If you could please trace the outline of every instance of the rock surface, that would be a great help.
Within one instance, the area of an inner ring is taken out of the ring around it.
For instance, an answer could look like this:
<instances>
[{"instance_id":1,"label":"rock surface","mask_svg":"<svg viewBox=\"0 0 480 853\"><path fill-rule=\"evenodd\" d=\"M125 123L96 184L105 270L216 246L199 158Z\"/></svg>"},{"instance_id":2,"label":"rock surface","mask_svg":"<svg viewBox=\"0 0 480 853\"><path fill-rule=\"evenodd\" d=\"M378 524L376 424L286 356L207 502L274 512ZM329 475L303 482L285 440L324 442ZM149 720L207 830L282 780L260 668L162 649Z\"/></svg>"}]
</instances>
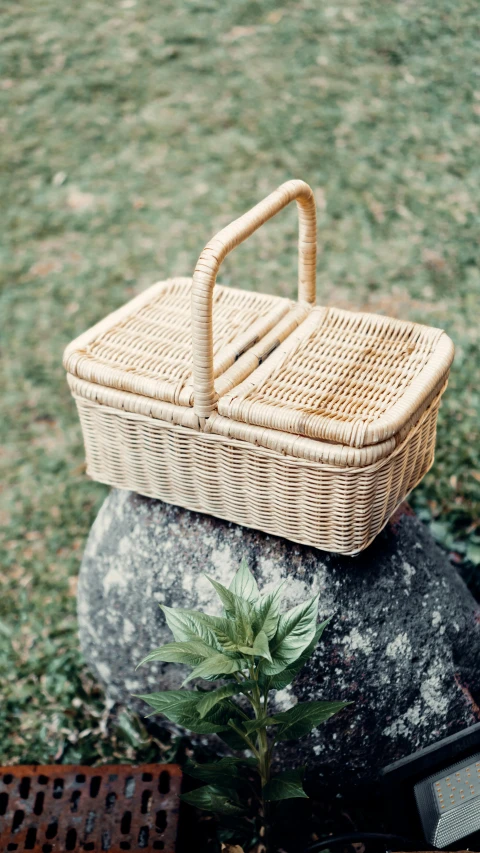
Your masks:
<instances>
[{"instance_id":1,"label":"rock surface","mask_svg":"<svg viewBox=\"0 0 480 853\"><path fill-rule=\"evenodd\" d=\"M276 702L283 708L305 699L353 699L353 706L297 744L283 744L280 758L283 765L307 763L318 780L348 773L349 780L373 780L382 766L480 720L480 691L480 619L476 603L442 551L433 542L424 526L407 510L400 513L368 550L355 559L336 556L115 489L105 502L91 530L80 573L78 604L81 643L86 659L114 701L135 706L143 715L146 706L131 699L131 693L179 687L186 671L173 664L151 664L135 672L135 666L147 652L171 639L159 603L219 613L217 597L202 573L207 572L226 585L244 557L262 588L286 578L284 606L291 606L320 591L319 619L336 614L319 647L293 688L278 692Z\"/></svg>"}]
</instances>

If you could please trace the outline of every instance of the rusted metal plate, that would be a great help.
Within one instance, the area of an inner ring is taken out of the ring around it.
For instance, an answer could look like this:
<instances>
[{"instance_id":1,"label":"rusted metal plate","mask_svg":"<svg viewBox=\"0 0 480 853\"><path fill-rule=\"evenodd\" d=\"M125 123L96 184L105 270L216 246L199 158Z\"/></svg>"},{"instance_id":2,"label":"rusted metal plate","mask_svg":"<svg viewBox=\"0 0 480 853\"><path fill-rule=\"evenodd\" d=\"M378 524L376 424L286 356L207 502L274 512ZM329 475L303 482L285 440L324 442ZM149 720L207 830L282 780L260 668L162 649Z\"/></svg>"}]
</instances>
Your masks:
<instances>
[{"instance_id":1,"label":"rusted metal plate","mask_svg":"<svg viewBox=\"0 0 480 853\"><path fill-rule=\"evenodd\" d=\"M177 830L181 772L177 765L146 765L138 767L115 765L94 768L81 766L54 765L50 766L17 766L0 768L0 851L11 853L29 851L33 853L78 852L83 851L119 853L126 851L160 851L174 853Z\"/></svg>"}]
</instances>

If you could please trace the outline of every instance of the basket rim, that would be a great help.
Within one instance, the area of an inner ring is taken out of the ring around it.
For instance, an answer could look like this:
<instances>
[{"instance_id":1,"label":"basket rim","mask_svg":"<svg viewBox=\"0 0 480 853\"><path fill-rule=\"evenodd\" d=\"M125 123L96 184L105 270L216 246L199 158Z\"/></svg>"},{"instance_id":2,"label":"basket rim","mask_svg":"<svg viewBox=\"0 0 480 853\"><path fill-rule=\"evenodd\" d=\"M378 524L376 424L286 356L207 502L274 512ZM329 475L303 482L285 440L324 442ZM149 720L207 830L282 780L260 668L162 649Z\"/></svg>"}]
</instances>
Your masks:
<instances>
[{"instance_id":1,"label":"basket rim","mask_svg":"<svg viewBox=\"0 0 480 853\"><path fill-rule=\"evenodd\" d=\"M395 438L414 418L419 417L447 377L454 355L454 346L449 336L441 329L369 312L354 311L317 305L306 307L286 298L219 285L215 291L223 295L251 294L253 300L262 297L271 304L271 312L284 312L272 325L268 326L255 338L247 328L235 337L235 343L221 349L216 385L218 399L214 412L204 423L221 416L236 424L250 425L258 430L269 429L303 438L307 441L322 442L358 449L376 446L379 454L390 452L392 446L384 447L385 443ZM334 408L320 412L290 403L288 399L274 406L246 399L251 389L262 388L262 382L290 360L295 364L295 347L307 341L319 319L338 315L359 323L372 320L384 327L392 325L396 329L420 330L432 338L432 348L419 371L386 409L377 416L361 412L354 418L346 419ZM69 376L122 395L125 401L115 400L114 407L131 409L132 397L139 398L136 405L143 409L148 402L183 408L182 422L194 425L200 420L194 413L193 379L188 379L175 390L174 384L152 378L138 383L130 368L121 365L105 367L85 355L88 346L147 306L162 290L175 285L191 287L192 278L176 277L154 284L73 340L65 350L63 362Z\"/></svg>"},{"instance_id":2,"label":"basket rim","mask_svg":"<svg viewBox=\"0 0 480 853\"><path fill-rule=\"evenodd\" d=\"M302 465L315 468L321 465L324 470L339 471L354 474L360 470L374 471L402 451L406 443L419 430L434 408L438 408L447 383L443 384L417 418L412 421L410 426L399 433L397 441L390 439L374 447L356 448L292 435L268 428L262 429L256 440L241 434L235 427L242 428L246 425L217 416L207 419L208 430L200 430L193 411L168 404L155 404L138 396L103 388L69 376L68 380L73 396L77 403L113 412L121 418L133 418L149 425L155 424L182 434L187 438L191 436L200 437L206 441L222 442L240 450L253 446L261 453L277 458L281 456L286 465ZM225 426L234 428L234 432L226 433Z\"/></svg>"}]
</instances>

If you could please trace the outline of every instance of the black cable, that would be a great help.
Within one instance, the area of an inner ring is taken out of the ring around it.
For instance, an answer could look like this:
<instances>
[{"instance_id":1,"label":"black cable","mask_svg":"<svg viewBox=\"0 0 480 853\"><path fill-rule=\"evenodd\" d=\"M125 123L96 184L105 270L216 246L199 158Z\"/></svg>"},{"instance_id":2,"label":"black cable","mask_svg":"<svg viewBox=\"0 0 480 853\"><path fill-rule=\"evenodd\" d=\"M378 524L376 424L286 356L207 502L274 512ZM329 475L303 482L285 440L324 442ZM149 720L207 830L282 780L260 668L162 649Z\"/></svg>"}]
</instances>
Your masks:
<instances>
[{"instance_id":1,"label":"black cable","mask_svg":"<svg viewBox=\"0 0 480 853\"><path fill-rule=\"evenodd\" d=\"M319 853L319 851L325 850L336 844L355 843L366 841L384 841L399 844L403 847L410 845L415 849L429 850L434 851L438 849L428 844L424 841L419 841L401 836L400 835L369 832L359 832L338 836L331 836L313 844L306 849L305 853Z\"/></svg>"}]
</instances>

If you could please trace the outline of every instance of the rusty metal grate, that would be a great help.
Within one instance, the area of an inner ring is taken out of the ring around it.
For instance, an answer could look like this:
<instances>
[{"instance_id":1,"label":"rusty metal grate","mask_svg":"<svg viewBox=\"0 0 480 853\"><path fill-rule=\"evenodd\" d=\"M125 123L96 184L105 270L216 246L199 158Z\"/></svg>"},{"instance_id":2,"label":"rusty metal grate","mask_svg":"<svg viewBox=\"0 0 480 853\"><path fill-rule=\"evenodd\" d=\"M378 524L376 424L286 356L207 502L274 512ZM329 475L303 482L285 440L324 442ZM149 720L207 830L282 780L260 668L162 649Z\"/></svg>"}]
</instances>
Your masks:
<instances>
[{"instance_id":1,"label":"rusty metal grate","mask_svg":"<svg viewBox=\"0 0 480 853\"><path fill-rule=\"evenodd\" d=\"M10 853L28 851L35 853L81 853L89 851L93 853L135 851L174 853L177 829L181 771L177 765L146 765L139 767L116 765L93 768L89 767L53 765L49 766L17 766L0 768L0 851Z\"/></svg>"}]
</instances>

